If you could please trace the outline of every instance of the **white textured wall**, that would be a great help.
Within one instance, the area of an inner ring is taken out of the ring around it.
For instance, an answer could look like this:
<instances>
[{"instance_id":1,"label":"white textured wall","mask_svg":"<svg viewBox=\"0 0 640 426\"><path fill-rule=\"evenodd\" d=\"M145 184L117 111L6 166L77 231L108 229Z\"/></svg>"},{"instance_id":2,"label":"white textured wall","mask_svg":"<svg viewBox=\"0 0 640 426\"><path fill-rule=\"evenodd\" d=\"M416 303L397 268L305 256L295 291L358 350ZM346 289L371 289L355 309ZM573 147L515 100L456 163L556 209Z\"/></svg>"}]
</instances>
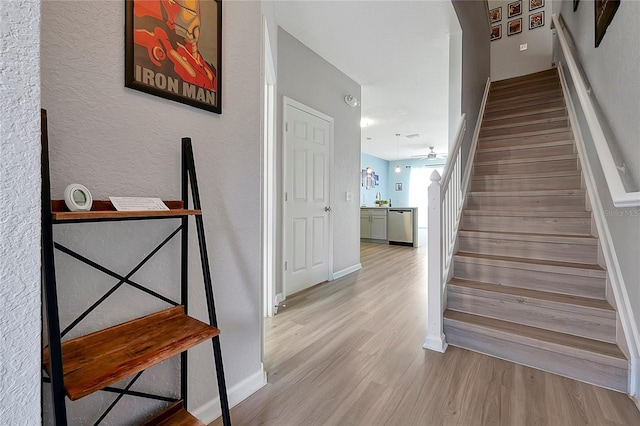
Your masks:
<instances>
[{"instance_id":1,"label":"white textured wall","mask_svg":"<svg viewBox=\"0 0 640 426\"><path fill-rule=\"evenodd\" d=\"M97 200L113 195L180 198L180 138L192 136L217 307L228 390L261 371L260 290L259 274L260 256L260 2L230 1L223 2L222 116L124 87L124 1L44 1L42 7L42 106L48 110L50 127L52 198L61 198L66 185L77 181L88 187ZM127 273L157 242L178 225L178 221L143 221L95 224L61 225L56 228L56 240L121 273ZM114 284L114 280L61 254L57 258L62 327ZM72 334L77 335L166 307L148 296L126 286L118 290L105 306L89 316ZM179 241L160 252L158 257L131 278L175 299L179 294ZM190 353L190 411L197 410L217 396L210 343L204 343ZM169 361L147 370L136 388L173 394L177 388L176 363ZM115 395L99 392L67 406L72 424L85 424L96 419L97 413L108 405ZM195 232L190 245L191 313L202 319L207 318ZM125 396L121 408L106 420L108 424L122 424L140 420L159 407L157 403Z\"/></svg>"},{"instance_id":2,"label":"white textured wall","mask_svg":"<svg viewBox=\"0 0 640 426\"><path fill-rule=\"evenodd\" d=\"M0 233L0 420L3 425L34 425L40 423L40 242L40 68L40 0L14 0L0 2Z\"/></svg>"},{"instance_id":3,"label":"white textured wall","mask_svg":"<svg viewBox=\"0 0 640 426\"><path fill-rule=\"evenodd\" d=\"M507 5L512 2L508 0L488 0L489 9L502 6L502 39L491 41L491 81L496 81L528 74L551 68L552 56L552 35L550 27L553 0L545 0L545 7L529 12L529 0L522 0L522 14L509 20ZM545 11L545 22L543 26L529 31L529 14ZM522 18L522 32L508 37L508 22L517 18ZM521 52L518 47L525 42L528 46L528 50Z\"/></svg>"},{"instance_id":4,"label":"white textured wall","mask_svg":"<svg viewBox=\"0 0 640 426\"><path fill-rule=\"evenodd\" d=\"M333 246L333 268L335 272L360 264L359 204L360 137L360 108L352 108L346 105L343 99L349 93L361 99L360 86L354 81L285 31L279 27L278 36L278 116L282 117L282 96L289 97L334 118L334 174L331 182L333 190L332 196ZM278 161L282 162L282 119L278 123ZM281 292L282 262L278 262L278 285L277 292ZM345 192L351 192L351 201L346 201ZM278 170L283 170L279 163Z\"/></svg>"},{"instance_id":5,"label":"white textured wall","mask_svg":"<svg viewBox=\"0 0 640 426\"><path fill-rule=\"evenodd\" d=\"M634 1L622 2L599 47L595 49L594 8L592 3L580 2L577 12L573 12L571 1L555 1L553 11L561 15L566 24L592 91L591 97L596 100L602 113L604 127L615 154L619 154L627 167L629 191L640 189L640 137L640 85L637 80L640 73L640 49L634 36L640 23L640 2ZM638 247L640 239L640 208L617 208L613 206L604 175L588 132L584 132L588 153L606 218L620 266L637 326L640 328L640 255ZM578 106L576 98L573 103Z\"/></svg>"}]
</instances>

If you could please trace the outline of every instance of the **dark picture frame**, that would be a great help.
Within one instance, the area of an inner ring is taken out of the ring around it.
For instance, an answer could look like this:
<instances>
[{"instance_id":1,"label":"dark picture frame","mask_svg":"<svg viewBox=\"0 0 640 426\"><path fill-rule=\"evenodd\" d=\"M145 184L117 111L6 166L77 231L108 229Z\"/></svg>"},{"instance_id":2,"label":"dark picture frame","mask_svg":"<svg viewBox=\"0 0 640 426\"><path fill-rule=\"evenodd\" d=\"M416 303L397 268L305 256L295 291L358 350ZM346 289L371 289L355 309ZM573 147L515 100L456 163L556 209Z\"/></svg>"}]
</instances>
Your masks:
<instances>
[{"instance_id":1,"label":"dark picture frame","mask_svg":"<svg viewBox=\"0 0 640 426\"><path fill-rule=\"evenodd\" d=\"M508 22L508 36L510 36L518 34L522 32L522 18L517 18L519 19L513 20Z\"/></svg>"},{"instance_id":2,"label":"dark picture frame","mask_svg":"<svg viewBox=\"0 0 640 426\"><path fill-rule=\"evenodd\" d=\"M493 41L498 40L502 38L502 24L496 24L498 25L494 25L491 27L491 31L490 40Z\"/></svg>"},{"instance_id":3,"label":"dark picture frame","mask_svg":"<svg viewBox=\"0 0 640 426\"><path fill-rule=\"evenodd\" d=\"M608 27L611 23L616 12L620 5L620 0L594 0L595 14L595 47L597 48L600 44L605 34Z\"/></svg>"},{"instance_id":4,"label":"dark picture frame","mask_svg":"<svg viewBox=\"0 0 640 426\"><path fill-rule=\"evenodd\" d=\"M489 10L489 19L491 24L498 22L502 20L502 6Z\"/></svg>"},{"instance_id":5,"label":"dark picture frame","mask_svg":"<svg viewBox=\"0 0 640 426\"><path fill-rule=\"evenodd\" d=\"M510 18L521 15L522 13L522 0L518 0L507 4L508 18Z\"/></svg>"},{"instance_id":6,"label":"dark picture frame","mask_svg":"<svg viewBox=\"0 0 640 426\"><path fill-rule=\"evenodd\" d=\"M222 86L221 82L222 54L222 0L196 0L196 7L190 10L176 2L163 2L159 0L125 0L125 86L137 90L216 113L222 114Z\"/></svg>"},{"instance_id":7,"label":"dark picture frame","mask_svg":"<svg viewBox=\"0 0 640 426\"><path fill-rule=\"evenodd\" d=\"M545 5L545 0L529 0L529 11L531 11L539 9L544 7Z\"/></svg>"},{"instance_id":8,"label":"dark picture frame","mask_svg":"<svg viewBox=\"0 0 640 426\"><path fill-rule=\"evenodd\" d=\"M540 11L529 15L529 30L533 30L534 29L544 27L545 24L544 11Z\"/></svg>"}]
</instances>

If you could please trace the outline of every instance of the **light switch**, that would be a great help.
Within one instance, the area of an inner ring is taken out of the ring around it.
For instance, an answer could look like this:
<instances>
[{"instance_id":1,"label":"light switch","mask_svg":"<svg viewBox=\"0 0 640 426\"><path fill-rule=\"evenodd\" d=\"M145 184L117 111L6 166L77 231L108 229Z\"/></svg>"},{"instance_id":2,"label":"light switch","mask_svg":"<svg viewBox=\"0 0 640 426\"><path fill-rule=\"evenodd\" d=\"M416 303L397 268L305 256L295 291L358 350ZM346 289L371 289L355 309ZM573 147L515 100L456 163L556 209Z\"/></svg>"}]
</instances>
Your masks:
<instances>
[{"instance_id":1,"label":"light switch","mask_svg":"<svg viewBox=\"0 0 640 426\"><path fill-rule=\"evenodd\" d=\"M528 47L527 43L523 44L520 44L520 51L525 51L529 48Z\"/></svg>"}]
</instances>

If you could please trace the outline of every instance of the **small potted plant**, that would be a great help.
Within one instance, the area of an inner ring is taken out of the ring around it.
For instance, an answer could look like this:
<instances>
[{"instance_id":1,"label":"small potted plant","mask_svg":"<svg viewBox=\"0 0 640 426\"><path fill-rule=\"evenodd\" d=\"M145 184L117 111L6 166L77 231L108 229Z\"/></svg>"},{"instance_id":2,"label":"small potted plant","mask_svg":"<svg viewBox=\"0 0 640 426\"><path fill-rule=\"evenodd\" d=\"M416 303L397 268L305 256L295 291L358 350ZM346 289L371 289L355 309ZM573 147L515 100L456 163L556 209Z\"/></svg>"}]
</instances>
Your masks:
<instances>
[{"instance_id":1,"label":"small potted plant","mask_svg":"<svg viewBox=\"0 0 640 426\"><path fill-rule=\"evenodd\" d=\"M388 203L388 201L386 200L375 200L375 203L377 207L386 207Z\"/></svg>"}]
</instances>

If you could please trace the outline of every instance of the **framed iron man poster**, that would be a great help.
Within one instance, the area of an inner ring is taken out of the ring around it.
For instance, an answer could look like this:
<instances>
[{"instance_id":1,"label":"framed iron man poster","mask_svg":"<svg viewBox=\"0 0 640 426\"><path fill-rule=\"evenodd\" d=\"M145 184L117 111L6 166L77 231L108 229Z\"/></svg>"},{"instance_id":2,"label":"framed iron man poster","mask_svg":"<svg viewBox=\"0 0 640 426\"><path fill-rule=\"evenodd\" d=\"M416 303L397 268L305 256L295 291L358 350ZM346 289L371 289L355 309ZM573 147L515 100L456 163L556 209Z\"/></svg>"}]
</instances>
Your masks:
<instances>
[{"instance_id":1,"label":"framed iron man poster","mask_svg":"<svg viewBox=\"0 0 640 426\"><path fill-rule=\"evenodd\" d=\"M125 86L134 89L217 113L221 114L221 43L222 11L221 0L125 0L126 8L125 43Z\"/></svg>"}]
</instances>

